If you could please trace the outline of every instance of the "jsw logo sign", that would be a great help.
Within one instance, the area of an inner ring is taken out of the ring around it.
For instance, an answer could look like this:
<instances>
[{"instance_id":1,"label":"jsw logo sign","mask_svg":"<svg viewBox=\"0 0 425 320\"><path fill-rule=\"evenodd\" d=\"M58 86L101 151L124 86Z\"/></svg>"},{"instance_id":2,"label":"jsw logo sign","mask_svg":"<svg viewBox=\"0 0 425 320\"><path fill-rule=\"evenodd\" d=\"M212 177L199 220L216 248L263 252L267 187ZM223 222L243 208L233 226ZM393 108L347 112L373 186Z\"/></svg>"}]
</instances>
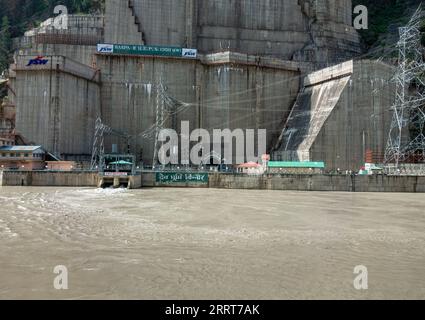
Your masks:
<instances>
[{"instance_id":1,"label":"jsw logo sign","mask_svg":"<svg viewBox=\"0 0 425 320\"><path fill-rule=\"evenodd\" d=\"M98 44L97 48L98 52L103 53L113 53L114 51L114 47L113 45L105 44Z\"/></svg>"},{"instance_id":2,"label":"jsw logo sign","mask_svg":"<svg viewBox=\"0 0 425 320\"><path fill-rule=\"evenodd\" d=\"M190 58L196 58L197 56L197 50L195 49L183 49L182 53L183 57Z\"/></svg>"},{"instance_id":3,"label":"jsw logo sign","mask_svg":"<svg viewBox=\"0 0 425 320\"><path fill-rule=\"evenodd\" d=\"M31 59L27 65L27 66L38 65L45 65L47 64L49 60L46 59L45 60L43 56L38 56L34 59Z\"/></svg>"}]
</instances>

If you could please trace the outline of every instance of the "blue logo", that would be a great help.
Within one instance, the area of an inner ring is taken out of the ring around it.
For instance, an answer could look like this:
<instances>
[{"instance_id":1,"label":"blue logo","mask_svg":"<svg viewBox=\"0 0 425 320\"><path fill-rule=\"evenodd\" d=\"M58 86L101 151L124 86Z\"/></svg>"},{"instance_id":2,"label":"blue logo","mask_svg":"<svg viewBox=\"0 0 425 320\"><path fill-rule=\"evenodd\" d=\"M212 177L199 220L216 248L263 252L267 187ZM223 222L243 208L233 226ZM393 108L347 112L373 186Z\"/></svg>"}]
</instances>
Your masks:
<instances>
[{"instance_id":1,"label":"blue logo","mask_svg":"<svg viewBox=\"0 0 425 320\"><path fill-rule=\"evenodd\" d=\"M98 44L97 48L98 52L103 53L113 53L114 51L114 47L113 45L105 44Z\"/></svg>"},{"instance_id":2,"label":"blue logo","mask_svg":"<svg viewBox=\"0 0 425 320\"><path fill-rule=\"evenodd\" d=\"M183 57L192 58L196 58L197 56L197 50L195 49L182 49L182 55Z\"/></svg>"},{"instance_id":3,"label":"blue logo","mask_svg":"<svg viewBox=\"0 0 425 320\"><path fill-rule=\"evenodd\" d=\"M38 56L34 59L31 59L27 65L25 66L38 65L45 65L47 64L49 60L46 59L45 60L43 56Z\"/></svg>"}]
</instances>

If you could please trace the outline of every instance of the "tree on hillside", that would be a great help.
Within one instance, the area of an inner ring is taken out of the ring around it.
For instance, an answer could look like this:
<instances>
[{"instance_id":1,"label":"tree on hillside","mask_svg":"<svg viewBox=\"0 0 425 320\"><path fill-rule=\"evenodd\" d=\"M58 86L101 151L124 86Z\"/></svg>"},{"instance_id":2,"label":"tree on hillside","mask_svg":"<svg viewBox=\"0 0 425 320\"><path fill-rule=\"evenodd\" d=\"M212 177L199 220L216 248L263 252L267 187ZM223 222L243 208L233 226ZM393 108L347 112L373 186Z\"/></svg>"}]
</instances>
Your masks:
<instances>
[{"instance_id":1,"label":"tree on hillside","mask_svg":"<svg viewBox=\"0 0 425 320\"><path fill-rule=\"evenodd\" d=\"M2 72L6 69L8 68L10 60L10 53L12 45L12 42L10 30L10 25L9 20L7 16L4 16L2 20L0 31L0 72Z\"/></svg>"},{"instance_id":2,"label":"tree on hillside","mask_svg":"<svg viewBox=\"0 0 425 320\"><path fill-rule=\"evenodd\" d=\"M410 17L407 8L414 11L423 0L353 0L353 5L364 5L368 8L369 14L369 28L366 30L361 30L360 33L367 47L374 45L382 34L387 34L389 25L394 25L398 26L405 25L408 21Z\"/></svg>"}]
</instances>

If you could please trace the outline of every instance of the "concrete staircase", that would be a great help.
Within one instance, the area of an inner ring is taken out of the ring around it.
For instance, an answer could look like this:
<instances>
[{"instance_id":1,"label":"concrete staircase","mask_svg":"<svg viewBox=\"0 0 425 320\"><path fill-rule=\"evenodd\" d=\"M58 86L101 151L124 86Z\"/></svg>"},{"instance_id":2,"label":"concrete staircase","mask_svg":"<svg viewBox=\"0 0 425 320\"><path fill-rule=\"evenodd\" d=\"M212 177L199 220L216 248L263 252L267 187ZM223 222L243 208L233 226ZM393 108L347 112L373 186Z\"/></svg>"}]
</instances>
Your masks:
<instances>
[{"instance_id":1,"label":"concrete staircase","mask_svg":"<svg viewBox=\"0 0 425 320\"><path fill-rule=\"evenodd\" d=\"M146 43L142 29L140 20L136 13L136 4L134 0L110 0L106 1L105 14L105 42L115 44L144 44Z\"/></svg>"},{"instance_id":2,"label":"concrete staircase","mask_svg":"<svg viewBox=\"0 0 425 320\"><path fill-rule=\"evenodd\" d=\"M135 11L134 4L134 0L128 0L128 6L130 9L134 18L134 23L136 24L138 32L142 32L141 27L141 23Z\"/></svg>"},{"instance_id":3,"label":"concrete staircase","mask_svg":"<svg viewBox=\"0 0 425 320\"><path fill-rule=\"evenodd\" d=\"M146 39L145 34L142 29L141 22L136 12L134 5L134 0L128 0L128 7L130 8L132 15L134 18L134 23L137 27L137 31L141 34L142 42L142 44L146 44Z\"/></svg>"}]
</instances>

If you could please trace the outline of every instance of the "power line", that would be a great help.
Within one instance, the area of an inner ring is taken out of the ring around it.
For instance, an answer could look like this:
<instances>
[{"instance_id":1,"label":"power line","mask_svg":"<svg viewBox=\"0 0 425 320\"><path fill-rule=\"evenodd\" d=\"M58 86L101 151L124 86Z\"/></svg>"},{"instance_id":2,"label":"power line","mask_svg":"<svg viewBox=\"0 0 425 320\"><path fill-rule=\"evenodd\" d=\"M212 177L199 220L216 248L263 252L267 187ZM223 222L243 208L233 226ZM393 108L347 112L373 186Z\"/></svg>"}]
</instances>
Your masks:
<instances>
[{"instance_id":1,"label":"power line","mask_svg":"<svg viewBox=\"0 0 425 320\"><path fill-rule=\"evenodd\" d=\"M401 162L406 162L418 160L425 162L425 84L424 80L425 68L421 44L420 29L424 14L420 4L418 8L407 25L399 29L400 35L400 39L397 45L399 52L398 67L395 79L396 83L396 102L392 108L393 112L393 118L388 138L387 146L385 154L385 162L388 164L394 164L397 170ZM413 87L413 93L409 90Z\"/></svg>"}]
</instances>

